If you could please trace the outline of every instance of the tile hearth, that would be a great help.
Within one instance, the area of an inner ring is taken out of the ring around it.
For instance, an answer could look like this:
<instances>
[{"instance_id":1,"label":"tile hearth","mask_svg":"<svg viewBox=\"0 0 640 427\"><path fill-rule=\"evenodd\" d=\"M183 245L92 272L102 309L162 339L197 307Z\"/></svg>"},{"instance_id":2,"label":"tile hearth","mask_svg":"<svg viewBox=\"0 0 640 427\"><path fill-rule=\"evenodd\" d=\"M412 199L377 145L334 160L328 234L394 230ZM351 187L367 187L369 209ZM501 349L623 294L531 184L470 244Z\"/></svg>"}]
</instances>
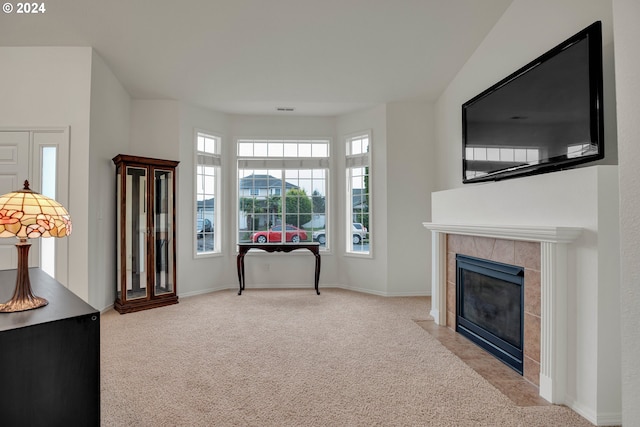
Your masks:
<instances>
[{"instance_id":1,"label":"tile hearth","mask_svg":"<svg viewBox=\"0 0 640 427\"><path fill-rule=\"evenodd\" d=\"M539 396L538 388L484 350L462 336L456 333L447 327L437 325L433 320L418 320L417 324L428 332L450 351L459 358L518 406L546 406L551 404Z\"/></svg>"}]
</instances>

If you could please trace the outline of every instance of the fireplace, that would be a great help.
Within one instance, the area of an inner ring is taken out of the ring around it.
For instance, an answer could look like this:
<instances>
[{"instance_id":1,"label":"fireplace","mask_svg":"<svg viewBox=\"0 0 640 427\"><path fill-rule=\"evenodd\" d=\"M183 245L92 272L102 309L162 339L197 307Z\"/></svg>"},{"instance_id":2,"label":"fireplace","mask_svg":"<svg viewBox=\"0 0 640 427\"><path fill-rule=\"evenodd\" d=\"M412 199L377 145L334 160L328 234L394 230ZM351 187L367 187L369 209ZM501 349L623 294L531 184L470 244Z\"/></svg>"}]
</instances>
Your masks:
<instances>
[{"instance_id":1,"label":"fireplace","mask_svg":"<svg viewBox=\"0 0 640 427\"><path fill-rule=\"evenodd\" d=\"M522 375L523 371L524 317L524 268L480 258L456 254L456 331L468 338Z\"/></svg>"},{"instance_id":2,"label":"fireplace","mask_svg":"<svg viewBox=\"0 0 640 427\"><path fill-rule=\"evenodd\" d=\"M563 404L576 411L595 425L620 425L620 341L619 304L620 276L615 261L619 256L619 225L616 217L618 178L616 167L602 165L537 176L519 180L507 180L489 184L460 187L431 193L431 222L422 223L431 233L431 314L436 324L454 329L456 320L455 257L457 253L525 267L524 360L523 377L539 387L539 395L553 404Z\"/></svg>"},{"instance_id":3,"label":"fireplace","mask_svg":"<svg viewBox=\"0 0 640 427\"><path fill-rule=\"evenodd\" d=\"M568 245L582 235L582 229L575 227L425 223L425 227L432 231L432 315L436 324L455 329L456 317L456 265L455 254L462 254L525 267L524 353L523 376L534 385L539 386L540 396L552 403L564 403L566 396L567 367L568 358L567 288Z\"/></svg>"}]
</instances>

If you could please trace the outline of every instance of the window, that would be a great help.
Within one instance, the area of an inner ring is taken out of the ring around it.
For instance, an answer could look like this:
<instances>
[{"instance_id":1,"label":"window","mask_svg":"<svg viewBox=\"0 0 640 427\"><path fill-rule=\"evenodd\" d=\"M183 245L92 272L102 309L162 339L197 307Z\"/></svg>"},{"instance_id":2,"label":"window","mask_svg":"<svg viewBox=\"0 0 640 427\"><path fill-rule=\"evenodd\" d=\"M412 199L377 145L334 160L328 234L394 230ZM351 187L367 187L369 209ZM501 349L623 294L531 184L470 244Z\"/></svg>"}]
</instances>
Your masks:
<instances>
[{"instance_id":1,"label":"window","mask_svg":"<svg viewBox=\"0 0 640 427\"><path fill-rule=\"evenodd\" d=\"M347 185L346 192L347 196L346 235L351 237L346 240L346 253L363 254L369 255L371 251L370 247L371 237L370 205L371 201L370 175L371 155L370 151L371 133L367 133L346 137L346 181Z\"/></svg>"},{"instance_id":2,"label":"window","mask_svg":"<svg viewBox=\"0 0 640 427\"><path fill-rule=\"evenodd\" d=\"M327 248L328 225L326 220L327 216L329 152L330 139L267 140L239 139L237 143L238 155L238 242L272 242L319 241L323 248ZM287 224L283 231L282 224Z\"/></svg>"},{"instance_id":3,"label":"window","mask_svg":"<svg viewBox=\"0 0 640 427\"><path fill-rule=\"evenodd\" d=\"M56 200L56 196L57 175L56 171L58 150L56 146L41 146L40 150L41 162L41 194ZM41 239L40 265L41 269L52 277L56 277L55 272L56 257L55 244L55 239Z\"/></svg>"},{"instance_id":4,"label":"window","mask_svg":"<svg viewBox=\"0 0 640 427\"><path fill-rule=\"evenodd\" d=\"M220 233L216 232L216 225L220 224L220 214L221 210L218 204L220 200L221 154L221 137L201 132L196 132L196 160L197 164L195 177L196 183L195 187L196 193L194 231L195 250L196 256L217 253L221 253Z\"/></svg>"}]
</instances>

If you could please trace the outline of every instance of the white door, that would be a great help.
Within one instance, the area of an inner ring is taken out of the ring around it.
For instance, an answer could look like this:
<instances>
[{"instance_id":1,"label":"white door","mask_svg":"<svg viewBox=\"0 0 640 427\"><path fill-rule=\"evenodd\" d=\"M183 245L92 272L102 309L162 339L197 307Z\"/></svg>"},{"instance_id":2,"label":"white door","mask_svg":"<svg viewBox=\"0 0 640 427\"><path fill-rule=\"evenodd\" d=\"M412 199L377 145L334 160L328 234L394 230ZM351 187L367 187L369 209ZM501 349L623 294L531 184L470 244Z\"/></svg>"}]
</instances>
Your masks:
<instances>
[{"instance_id":1,"label":"white door","mask_svg":"<svg viewBox=\"0 0 640 427\"><path fill-rule=\"evenodd\" d=\"M15 190L22 189L24 180L29 178L30 150L30 132L0 132L0 195L8 193ZM17 251L15 247L18 239L6 238L0 239L0 270L13 269L17 267ZM30 253L32 261L34 255Z\"/></svg>"},{"instance_id":2,"label":"white door","mask_svg":"<svg viewBox=\"0 0 640 427\"><path fill-rule=\"evenodd\" d=\"M29 180L31 189L59 201L64 206L68 206L68 182L69 132L68 128L39 128L19 130L5 129L0 130L0 195L23 188L24 180ZM39 266L46 272L53 276L60 282L66 285L68 273L68 239L47 238L29 240L32 245L29 254L29 267ZM17 251L15 247L16 239L4 238L0 240L0 270L17 268Z\"/></svg>"}]
</instances>

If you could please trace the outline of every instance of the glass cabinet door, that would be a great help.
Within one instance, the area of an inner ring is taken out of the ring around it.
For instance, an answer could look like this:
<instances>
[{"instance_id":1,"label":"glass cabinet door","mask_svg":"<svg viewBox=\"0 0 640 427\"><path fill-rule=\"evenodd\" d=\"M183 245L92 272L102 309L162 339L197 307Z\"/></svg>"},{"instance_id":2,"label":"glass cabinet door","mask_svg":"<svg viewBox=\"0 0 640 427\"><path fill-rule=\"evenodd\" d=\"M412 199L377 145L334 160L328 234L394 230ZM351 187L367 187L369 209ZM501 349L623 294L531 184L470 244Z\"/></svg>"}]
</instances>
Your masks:
<instances>
[{"instance_id":1,"label":"glass cabinet door","mask_svg":"<svg viewBox=\"0 0 640 427\"><path fill-rule=\"evenodd\" d=\"M127 166L126 172L125 231L126 260L125 265L127 282L125 300L147 298L148 294L147 283L147 246L146 242L147 226L147 213L146 168Z\"/></svg>"},{"instance_id":2,"label":"glass cabinet door","mask_svg":"<svg viewBox=\"0 0 640 427\"><path fill-rule=\"evenodd\" d=\"M173 237L173 172L169 170L154 169L154 199L155 203L154 210L155 274L155 286L154 291L155 295L160 295L174 292L174 281L173 261L174 257L173 250L174 246Z\"/></svg>"},{"instance_id":3,"label":"glass cabinet door","mask_svg":"<svg viewBox=\"0 0 640 427\"><path fill-rule=\"evenodd\" d=\"M112 159L116 166L117 202L117 247L118 253L115 310L122 314L164 306L178 303L176 278L175 241L175 200L176 168L179 162L175 161L119 154Z\"/></svg>"}]
</instances>

